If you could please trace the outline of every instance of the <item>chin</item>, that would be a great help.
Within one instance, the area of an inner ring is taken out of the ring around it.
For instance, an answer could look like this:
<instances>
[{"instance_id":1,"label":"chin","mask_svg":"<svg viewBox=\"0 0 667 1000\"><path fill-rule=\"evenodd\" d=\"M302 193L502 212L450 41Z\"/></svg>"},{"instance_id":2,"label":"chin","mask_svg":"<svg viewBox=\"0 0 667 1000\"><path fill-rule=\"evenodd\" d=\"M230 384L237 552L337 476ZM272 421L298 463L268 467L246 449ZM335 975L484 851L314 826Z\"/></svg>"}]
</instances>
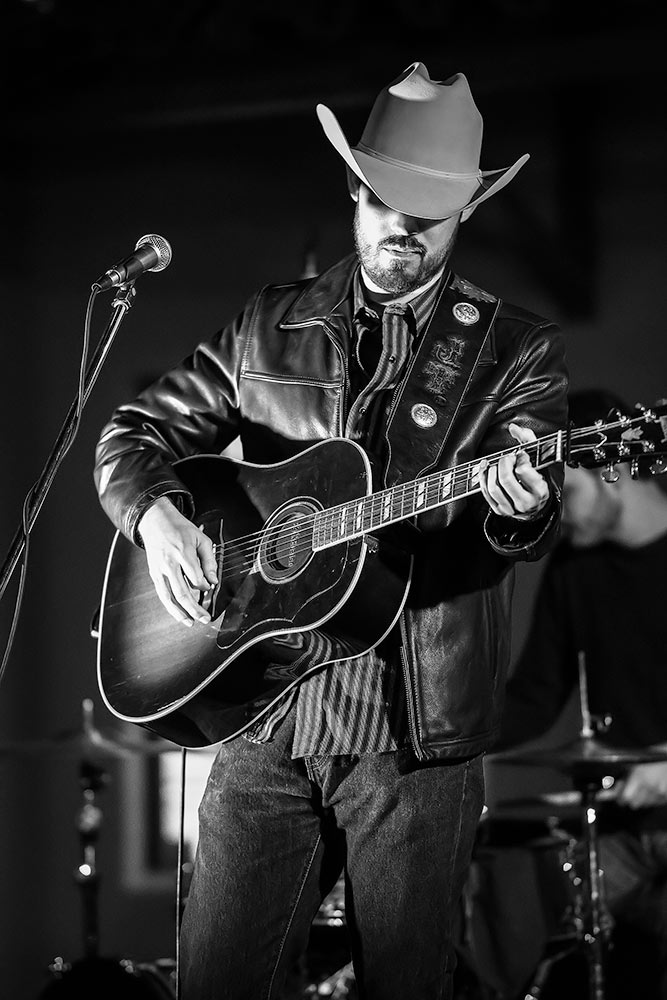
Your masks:
<instances>
[{"instance_id":1,"label":"chin","mask_svg":"<svg viewBox=\"0 0 667 1000\"><path fill-rule=\"evenodd\" d=\"M375 282L387 292L400 295L410 292L419 286L421 279L419 272L412 274L407 273L403 266L399 265L390 269L379 269L370 275Z\"/></svg>"}]
</instances>

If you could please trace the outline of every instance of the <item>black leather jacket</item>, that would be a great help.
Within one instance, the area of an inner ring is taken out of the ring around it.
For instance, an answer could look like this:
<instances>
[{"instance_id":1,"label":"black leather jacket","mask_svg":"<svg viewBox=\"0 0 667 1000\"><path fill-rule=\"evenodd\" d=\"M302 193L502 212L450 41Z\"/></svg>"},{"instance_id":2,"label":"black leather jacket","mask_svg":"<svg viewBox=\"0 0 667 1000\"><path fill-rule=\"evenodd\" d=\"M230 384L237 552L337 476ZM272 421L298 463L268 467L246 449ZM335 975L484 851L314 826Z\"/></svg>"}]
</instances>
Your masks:
<instances>
[{"instance_id":1,"label":"black leather jacket","mask_svg":"<svg viewBox=\"0 0 667 1000\"><path fill-rule=\"evenodd\" d=\"M137 522L154 499L169 494L187 510L188 496L171 465L173 460L197 453L218 453L239 436L247 462L268 463L288 458L316 441L343 435L348 389L347 345L350 330L345 308L356 261L350 256L313 280L263 288L233 322L129 404L119 408L103 431L97 449L96 479L102 506L118 529L137 543ZM489 748L496 737L510 648L510 615L514 561L540 558L554 543L559 526L561 466L551 466L552 497L545 511L534 521L524 522L493 516L479 494L419 516L413 580L401 624L411 741L421 759L471 757ZM561 334L553 324L519 308L502 303L437 465L444 469L514 444L507 427L512 420L533 429L539 437L565 427L567 380ZM437 306L431 325L443 321Z\"/></svg>"}]
</instances>

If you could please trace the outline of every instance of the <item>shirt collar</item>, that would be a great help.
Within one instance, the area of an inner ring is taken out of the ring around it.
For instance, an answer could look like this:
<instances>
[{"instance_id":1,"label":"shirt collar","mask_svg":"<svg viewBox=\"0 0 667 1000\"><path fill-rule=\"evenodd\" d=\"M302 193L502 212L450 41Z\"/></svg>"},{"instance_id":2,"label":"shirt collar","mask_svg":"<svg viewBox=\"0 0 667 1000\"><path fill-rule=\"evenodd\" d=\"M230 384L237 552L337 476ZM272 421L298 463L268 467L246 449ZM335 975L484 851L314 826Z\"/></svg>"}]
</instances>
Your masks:
<instances>
[{"instance_id":1,"label":"shirt collar","mask_svg":"<svg viewBox=\"0 0 667 1000\"><path fill-rule=\"evenodd\" d=\"M410 325L410 319L414 324L415 333L420 334L430 316L441 289L446 269L442 271L416 295L406 303L406 316ZM380 321L385 303L381 305L367 300L364 291L365 287L361 275L361 268L357 266L353 279L353 316L355 320L369 318L374 321Z\"/></svg>"}]
</instances>

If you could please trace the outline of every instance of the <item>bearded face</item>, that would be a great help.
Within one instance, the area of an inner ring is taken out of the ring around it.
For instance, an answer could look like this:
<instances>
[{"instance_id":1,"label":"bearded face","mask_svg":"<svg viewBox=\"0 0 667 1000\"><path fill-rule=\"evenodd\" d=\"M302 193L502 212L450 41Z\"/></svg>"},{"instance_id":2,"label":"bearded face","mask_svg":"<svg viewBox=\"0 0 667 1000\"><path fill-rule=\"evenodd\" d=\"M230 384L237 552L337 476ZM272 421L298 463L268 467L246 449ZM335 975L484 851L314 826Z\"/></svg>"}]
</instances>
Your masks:
<instances>
[{"instance_id":1,"label":"bearded face","mask_svg":"<svg viewBox=\"0 0 667 1000\"><path fill-rule=\"evenodd\" d=\"M412 291L424 285L447 261L453 249L459 225L459 216L437 221L421 219L405 215L387 207L362 183L358 189L353 229L356 252L361 265L372 282L385 292L398 296Z\"/></svg>"}]
</instances>

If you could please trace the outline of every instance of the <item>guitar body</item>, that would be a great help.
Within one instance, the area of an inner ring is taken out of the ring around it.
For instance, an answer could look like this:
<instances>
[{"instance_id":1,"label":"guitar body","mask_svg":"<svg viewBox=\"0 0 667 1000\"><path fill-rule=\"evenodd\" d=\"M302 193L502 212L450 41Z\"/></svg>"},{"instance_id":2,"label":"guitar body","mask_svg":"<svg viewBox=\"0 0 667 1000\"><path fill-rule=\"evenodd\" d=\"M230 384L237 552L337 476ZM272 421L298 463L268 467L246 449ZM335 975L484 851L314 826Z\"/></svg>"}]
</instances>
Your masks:
<instances>
[{"instance_id":1,"label":"guitar body","mask_svg":"<svg viewBox=\"0 0 667 1000\"><path fill-rule=\"evenodd\" d=\"M319 550L313 544L313 519L318 513L368 496L372 488L369 462L361 448L347 439L332 439L316 444L289 461L263 466L212 456L194 457L177 462L177 473L195 497L195 520L218 547L219 586L206 599L212 622L187 627L175 621L161 605L148 572L145 553L118 533L111 548L103 590L98 651L98 681L105 703L120 719L141 724L182 746L204 746L235 737L270 709L279 697L313 671L333 661L357 656L378 644L395 624L406 598L411 569L411 555L389 543L357 537Z\"/></svg>"}]
</instances>

